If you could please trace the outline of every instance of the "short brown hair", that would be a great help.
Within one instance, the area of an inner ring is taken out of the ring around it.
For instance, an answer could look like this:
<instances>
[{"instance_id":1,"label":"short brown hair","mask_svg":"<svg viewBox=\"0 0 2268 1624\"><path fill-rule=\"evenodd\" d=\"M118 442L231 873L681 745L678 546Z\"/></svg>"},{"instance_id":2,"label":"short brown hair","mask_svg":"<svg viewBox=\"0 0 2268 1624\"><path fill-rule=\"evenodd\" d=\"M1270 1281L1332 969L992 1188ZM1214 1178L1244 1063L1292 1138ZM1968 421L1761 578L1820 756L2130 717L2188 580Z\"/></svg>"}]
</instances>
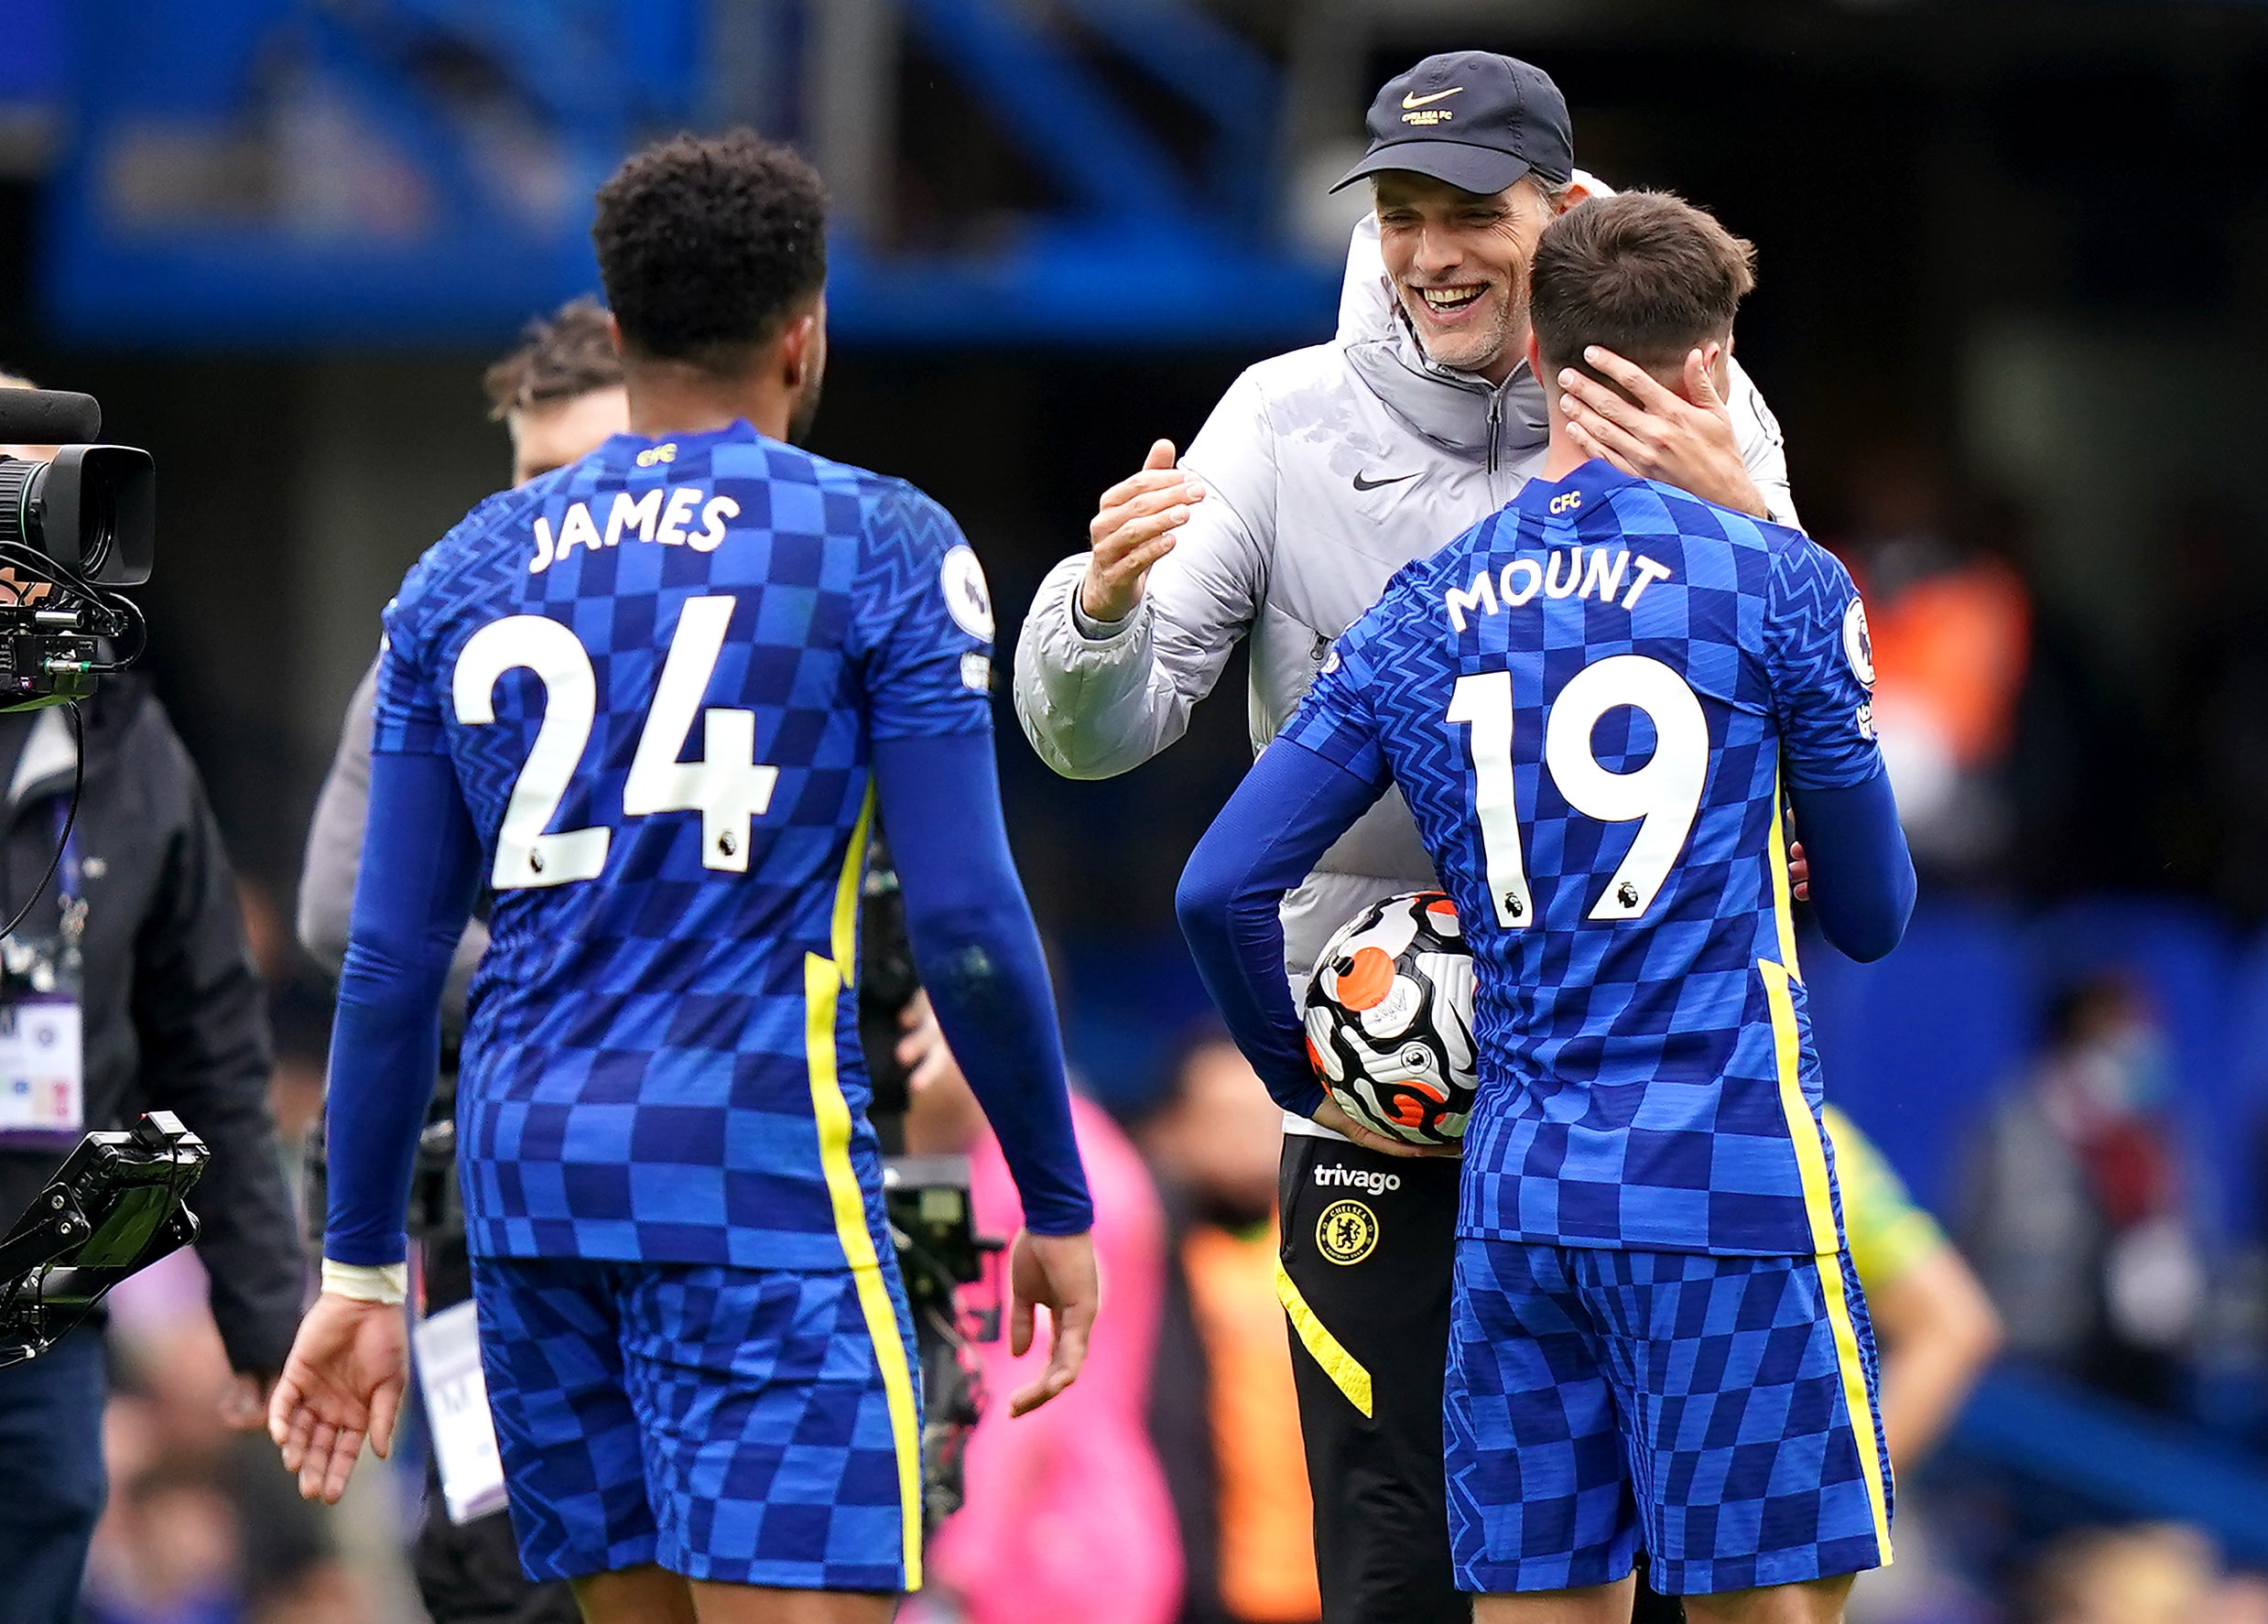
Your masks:
<instances>
[{"instance_id":1,"label":"short brown hair","mask_svg":"<svg viewBox=\"0 0 2268 1624\"><path fill-rule=\"evenodd\" d=\"M624 370L610 334L608 310L594 298L583 295L560 307L548 318L537 318L524 330L519 346L489 367L482 378L494 420L501 420L515 412L564 401L624 384Z\"/></svg>"},{"instance_id":2,"label":"short brown hair","mask_svg":"<svg viewBox=\"0 0 2268 1624\"><path fill-rule=\"evenodd\" d=\"M1754 287L1753 246L1728 232L1713 216L1666 192L1639 190L1585 200L1555 219L1542 233L1531 263L1531 319L1546 369L1579 364L1586 346L1599 344L1649 370L1679 367L1689 351L1706 341L1729 337L1740 302Z\"/></svg>"}]
</instances>

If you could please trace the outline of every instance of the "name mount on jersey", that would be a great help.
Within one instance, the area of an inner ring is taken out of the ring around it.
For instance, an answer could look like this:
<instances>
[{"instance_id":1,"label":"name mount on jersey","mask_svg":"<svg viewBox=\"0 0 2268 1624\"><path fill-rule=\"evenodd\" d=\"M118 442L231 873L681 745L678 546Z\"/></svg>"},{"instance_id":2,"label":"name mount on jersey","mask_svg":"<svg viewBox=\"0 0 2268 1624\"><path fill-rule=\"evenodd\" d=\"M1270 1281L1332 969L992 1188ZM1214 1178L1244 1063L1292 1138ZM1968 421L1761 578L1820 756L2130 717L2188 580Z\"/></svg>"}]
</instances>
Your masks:
<instances>
[{"instance_id":1,"label":"name mount on jersey","mask_svg":"<svg viewBox=\"0 0 2268 1624\"><path fill-rule=\"evenodd\" d=\"M1634 558L1628 549L1590 548L1576 547L1551 549L1544 562L1529 557L1514 558L1497 572L1480 571L1466 589L1451 587L1443 595L1442 605L1455 631L1466 631L1468 612L1493 615L1504 609L1525 606L1540 593L1546 599L1596 598L1602 602L1613 601L1619 594L1623 610L1633 610L1647 586L1675 574L1671 568L1642 554Z\"/></svg>"},{"instance_id":2,"label":"name mount on jersey","mask_svg":"<svg viewBox=\"0 0 2268 1624\"><path fill-rule=\"evenodd\" d=\"M572 502L563 515L555 538L548 516L537 514L530 526L537 548L528 567L530 573L542 573L579 546L593 552L618 545L626 533L644 542L689 547L700 553L713 552L724 540L726 521L740 515L740 504L732 497L719 495L703 502L704 491L700 485L653 488L635 496L627 492L613 493L602 532L595 521L588 501ZM697 511L702 528L690 529Z\"/></svg>"}]
</instances>

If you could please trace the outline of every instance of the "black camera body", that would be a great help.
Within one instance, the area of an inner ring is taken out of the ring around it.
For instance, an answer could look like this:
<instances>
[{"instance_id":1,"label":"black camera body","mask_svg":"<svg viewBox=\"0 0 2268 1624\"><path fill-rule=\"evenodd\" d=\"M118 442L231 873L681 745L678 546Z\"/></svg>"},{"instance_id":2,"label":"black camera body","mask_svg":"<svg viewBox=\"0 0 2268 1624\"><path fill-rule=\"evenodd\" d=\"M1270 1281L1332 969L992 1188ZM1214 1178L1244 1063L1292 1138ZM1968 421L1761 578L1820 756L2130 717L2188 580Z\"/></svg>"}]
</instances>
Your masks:
<instances>
[{"instance_id":1,"label":"black camera body","mask_svg":"<svg viewBox=\"0 0 2268 1624\"><path fill-rule=\"evenodd\" d=\"M988 1399L970 1344L999 1337L998 1290L985 1305L964 1302L959 1288L981 1284L1001 1241L977 1234L970 1196L971 1167L966 1155L905 1155L904 1117L911 1103L906 1069L896 1059L902 1015L920 991L898 881L884 838L876 835L862 892L857 1022L872 1088L869 1113L884 1154L884 1206L914 1323L926 1410L922 1451L925 1526L932 1531L964 1502L963 1454Z\"/></svg>"},{"instance_id":2,"label":"black camera body","mask_svg":"<svg viewBox=\"0 0 2268 1624\"><path fill-rule=\"evenodd\" d=\"M970 1343L997 1339L1000 1314L996 1289L992 1303L972 1308L961 1303L958 1287L976 1285L985 1278L987 1260L1003 1250L1000 1240L977 1234L970 1196L971 1168L966 1155L885 1157L884 1173L885 1213L914 1321L926 1411L922 1444L925 1526L932 1531L961 1506L965 1498L963 1461L968 1437L986 1409L987 1394L971 1354Z\"/></svg>"},{"instance_id":3,"label":"black camera body","mask_svg":"<svg viewBox=\"0 0 2268 1624\"><path fill-rule=\"evenodd\" d=\"M156 514L154 461L146 451L124 445L62 443L47 458L0 455L0 710L31 709L88 697L100 676L126 668L142 652L145 628L137 608L112 589L146 583L153 562ZM100 409L90 396L60 392L0 390L0 444L88 438L100 428Z\"/></svg>"}]
</instances>

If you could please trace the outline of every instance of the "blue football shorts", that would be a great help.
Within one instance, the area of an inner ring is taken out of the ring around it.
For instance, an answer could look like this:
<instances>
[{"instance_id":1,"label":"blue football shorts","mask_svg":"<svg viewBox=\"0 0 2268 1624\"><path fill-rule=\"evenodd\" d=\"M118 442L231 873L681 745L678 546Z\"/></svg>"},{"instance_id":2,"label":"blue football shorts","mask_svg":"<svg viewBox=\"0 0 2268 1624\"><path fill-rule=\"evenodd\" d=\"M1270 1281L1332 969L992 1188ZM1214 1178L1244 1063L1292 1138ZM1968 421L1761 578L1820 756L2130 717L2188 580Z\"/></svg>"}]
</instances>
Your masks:
<instances>
[{"instance_id":1,"label":"blue football shorts","mask_svg":"<svg viewBox=\"0 0 2268 1624\"><path fill-rule=\"evenodd\" d=\"M893 1257L884 1250L880 1269L804 1272L556 1258L473 1260L483 1372L523 1567L535 1580L567 1578L653 1563L694 1579L806 1589L901 1592L920 1584L919 1399L911 1322Z\"/></svg>"},{"instance_id":2,"label":"blue football shorts","mask_svg":"<svg viewBox=\"0 0 2268 1624\"><path fill-rule=\"evenodd\" d=\"M1653 1587L1667 1595L1706 1594L1842 1575L1888 1564L1892 1477L1878 1413L1876 1361L1870 1323L1848 1258L1721 1256L1460 1239L1444 1409L1452 1552L1460 1589L1480 1593L1550 1590L1607 1584L1626 1575L1643 1542Z\"/></svg>"}]
</instances>

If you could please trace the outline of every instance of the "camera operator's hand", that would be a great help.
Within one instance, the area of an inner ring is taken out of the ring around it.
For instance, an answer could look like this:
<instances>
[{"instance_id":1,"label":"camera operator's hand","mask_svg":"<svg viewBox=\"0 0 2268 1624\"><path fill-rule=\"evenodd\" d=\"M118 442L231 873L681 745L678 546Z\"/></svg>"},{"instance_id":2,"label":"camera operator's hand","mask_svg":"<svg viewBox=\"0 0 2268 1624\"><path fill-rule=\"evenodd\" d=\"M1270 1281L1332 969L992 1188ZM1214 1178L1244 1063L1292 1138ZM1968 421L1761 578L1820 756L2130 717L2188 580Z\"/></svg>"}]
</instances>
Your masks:
<instances>
[{"instance_id":1,"label":"camera operator's hand","mask_svg":"<svg viewBox=\"0 0 2268 1624\"><path fill-rule=\"evenodd\" d=\"M232 1431L251 1432L258 1430L266 1422L269 1404L278 1379L274 1372L255 1373L239 1371L233 1374L220 1399L220 1416L223 1425Z\"/></svg>"},{"instance_id":2,"label":"camera operator's hand","mask_svg":"<svg viewBox=\"0 0 2268 1624\"><path fill-rule=\"evenodd\" d=\"M899 1018L903 1035L894 1052L898 1064L906 1069L908 1094L917 1099L941 1084L957 1091L967 1090L967 1082L943 1034L926 991L917 991Z\"/></svg>"},{"instance_id":3,"label":"camera operator's hand","mask_svg":"<svg viewBox=\"0 0 2268 1624\"><path fill-rule=\"evenodd\" d=\"M302 1498L335 1504L345 1489L365 1435L381 1458L388 1455L407 1376L406 1318L401 1306L324 1293L320 1294L302 1323L268 1407L268 1431L281 1450L285 1467L297 1474Z\"/></svg>"},{"instance_id":4,"label":"camera operator's hand","mask_svg":"<svg viewBox=\"0 0 2268 1624\"><path fill-rule=\"evenodd\" d=\"M1036 1235L1020 1229L1009 1248L1010 1352L1020 1358L1034 1343L1036 1305L1047 1307L1053 1334L1047 1367L1038 1380L1017 1390L1010 1398L1011 1415L1023 1415L1051 1401L1073 1383L1083 1363L1099 1302L1099 1282L1091 1232L1058 1237Z\"/></svg>"}]
</instances>

